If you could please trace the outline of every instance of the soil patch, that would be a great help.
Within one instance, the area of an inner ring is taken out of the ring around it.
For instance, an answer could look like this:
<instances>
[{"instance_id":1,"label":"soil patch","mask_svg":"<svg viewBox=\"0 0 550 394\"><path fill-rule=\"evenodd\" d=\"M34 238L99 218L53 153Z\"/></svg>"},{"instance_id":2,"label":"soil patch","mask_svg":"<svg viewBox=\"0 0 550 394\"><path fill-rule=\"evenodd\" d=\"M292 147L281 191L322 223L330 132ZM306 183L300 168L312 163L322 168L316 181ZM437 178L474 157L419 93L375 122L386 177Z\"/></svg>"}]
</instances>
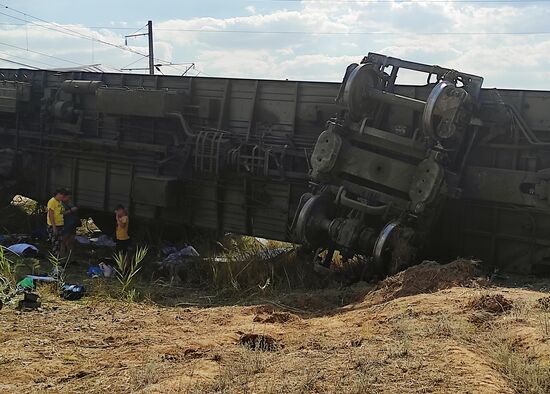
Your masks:
<instances>
[{"instance_id":1,"label":"soil patch","mask_svg":"<svg viewBox=\"0 0 550 394\"><path fill-rule=\"evenodd\" d=\"M274 312L266 317L258 316L260 315L254 317L253 322L264 323L278 323L282 324L298 320L299 318L295 315L290 313L284 312Z\"/></svg>"},{"instance_id":2,"label":"soil patch","mask_svg":"<svg viewBox=\"0 0 550 394\"><path fill-rule=\"evenodd\" d=\"M421 264L411 267L404 271L398 273L385 279L371 292L366 296L365 301L369 304L380 304L397 298L410 296L418 294L430 293L457 286L468 287L472 285L476 279L479 279L482 273L477 261L473 260L465 260L461 259L445 265L442 265L432 261L426 261Z\"/></svg>"},{"instance_id":3,"label":"soil patch","mask_svg":"<svg viewBox=\"0 0 550 394\"><path fill-rule=\"evenodd\" d=\"M495 314L503 313L511 309L513 305L512 301L508 300L501 294L496 294L492 295L483 295L470 301L468 307L479 310L483 310Z\"/></svg>"}]
</instances>

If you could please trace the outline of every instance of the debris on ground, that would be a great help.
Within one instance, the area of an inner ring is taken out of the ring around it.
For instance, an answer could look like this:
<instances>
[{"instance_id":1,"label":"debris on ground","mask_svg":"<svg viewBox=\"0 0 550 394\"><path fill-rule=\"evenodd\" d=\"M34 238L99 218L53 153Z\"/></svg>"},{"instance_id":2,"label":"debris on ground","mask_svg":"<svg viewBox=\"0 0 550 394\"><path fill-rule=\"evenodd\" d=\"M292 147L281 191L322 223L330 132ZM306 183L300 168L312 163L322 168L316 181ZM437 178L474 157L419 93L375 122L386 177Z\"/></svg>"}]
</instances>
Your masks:
<instances>
[{"instance_id":1,"label":"debris on ground","mask_svg":"<svg viewBox=\"0 0 550 394\"><path fill-rule=\"evenodd\" d=\"M239 340L239 344L244 347L251 350L257 351L268 352L272 352L278 350L282 347L274 338L268 335L262 334L243 334Z\"/></svg>"},{"instance_id":2,"label":"debris on ground","mask_svg":"<svg viewBox=\"0 0 550 394\"><path fill-rule=\"evenodd\" d=\"M507 299L501 294L485 294L475 298L468 303L468 306L473 309L486 311L495 314L503 313L511 309L513 305L513 302Z\"/></svg>"},{"instance_id":3,"label":"debris on ground","mask_svg":"<svg viewBox=\"0 0 550 394\"><path fill-rule=\"evenodd\" d=\"M550 311L550 296L546 296L546 297L539 298L537 301L537 305L542 309L548 311Z\"/></svg>"},{"instance_id":4,"label":"debris on ground","mask_svg":"<svg viewBox=\"0 0 550 394\"><path fill-rule=\"evenodd\" d=\"M10 246L6 248L6 249L15 254L19 256L30 257L35 257L38 253L38 249L36 246L26 243L19 243Z\"/></svg>"},{"instance_id":5,"label":"debris on ground","mask_svg":"<svg viewBox=\"0 0 550 394\"><path fill-rule=\"evenodd\" d=\"M103 272L100 266L98 265L96 266L90 266L87 271L87 275L92 278L98 278L103 276Z\"/></svg>"},{"instance_id":6,"label":"debris on ground","mask_svg":"<svg viewBox=\"0 0 550 394\"><path fill-rule=\"evenodd\" d=\"M174 281L179 282L183 282L187 279L189 279L189 265L199 259L200 259L200 255L193 246L188 245L180 249L173 246L163 247L162 252L165 256L161 261L157 262L158 266L158 271L169 278L172 283Z\"/></svg>"},{"instance_id":7,"label":"debris on ground","mask_svg":"<svg viewBox=\"0 0 550 394\"><path fill-rule=\"evenodd\" d=\"M482 274L477 261L473 260L460 259L450 263L443 265L433 261L426 261L418 265L409 268L385 279L377 285L375 289L366 295L365 302L372 304L377 304L386 302L394 299L418 294L429 293L457 286L467 287L472 285Z\"/></svg>"},{"instance_id":8,"label":"debris on ground","mask_svg":"<svg viewBox=\"0 0 550 394\"><path fill-rule=\"evenodd\" d=\"M94 238L90 238L89 240L91 245L102 247L107 247L111 248L116 246L116 244L111 237L110 237L106 235L101 235L99 236Z\"/></svg>"},{"instance_id":9,"label":"debris on ground","mask_svg":"<svg viewBox=\"0 0 550 394\"><path fill-rule=\"evenodd\" d=\"M33 279L29 277L25 277L17 283L16 288L22 290L31 290L35 288L34 280Z\"/></svg>"},{"instance_id":10,"label":"debris on ground","mask_svg":"<svg viewBox=\"0 0 550 394\"><path fill-rule=\"evenodd\" d=\"M23 290L28 289L32 289L36 288L36 284L41 283L52 283L57 281L57 279L51 276L45 275L26 275L22 280L17 283L17 288Z\"/></svg>"},{"instance_id":11,"label":"debris on ground","mask_svg":"<svg viewBox=\"0 0 550 394\"><path fill-rule=\"evenodd\" d=\"M87 237L80 235L76 235L75 238L75 240L78 244L83 245L90 245L91 243L90 239Z\"/></svg>"},{"instance_id":12,"label":"debris on ground","mask_svg":"<svg viewBox=\"0 0 550 394\"><path fill-rule=\"evenodd\" d=\"M115 270L112 266L107 264L103 262L102 262L97 265L93 265L88 268L87 273L88 277L93 278L99 278L103 277L108 278L112 276L115 271Z\"/></svg>"},{"instance_id":13,"label":"debris on ground","mask_svg":"<svg viewBox=\"0 0 550 394\"><path fill-rule=\"evenodd\" d=\"M61 287L60 295L63 299L70 300L77 300L83 297L85 291L84 286L80 285L72 284L66 284Z\"/></svg>"},{"instance_id":14,"label":"debris on ground","mask_svg":"<svg viewBox=\"0 0 550 394\"><path fill-rule=\"evenodd\" d=\"M24 294L24 298L18 302L17 310L22 311L32 311L37 309L41 307L41 303L39 295L34 293L29 292L25 292Z\"/></svg>"}]
</instances>

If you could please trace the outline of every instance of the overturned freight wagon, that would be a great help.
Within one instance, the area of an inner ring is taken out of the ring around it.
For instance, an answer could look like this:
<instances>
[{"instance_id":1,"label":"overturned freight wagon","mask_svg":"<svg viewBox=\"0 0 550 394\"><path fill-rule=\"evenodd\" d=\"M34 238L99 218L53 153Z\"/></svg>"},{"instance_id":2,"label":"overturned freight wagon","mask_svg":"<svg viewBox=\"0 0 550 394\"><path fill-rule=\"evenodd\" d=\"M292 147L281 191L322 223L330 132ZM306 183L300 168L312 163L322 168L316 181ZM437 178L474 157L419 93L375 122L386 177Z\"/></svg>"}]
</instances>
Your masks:
<instances>
[{"instance_id":1,"label":"overturned freight wagon","mask_svg":"<svg viewBox=\"0 0 550 394\"><path fill-rule=\"evenodd\" d=\"M110 212L119 202L129 206L134 216L171 224L181 224L282 240L295 240L317 250L339 251L346 256L360 254L370 257L380 270L390 272L421 258L472 256L514 271L543 270L549 268L550 212L548 205L548 181L550 174L550 92L482 89L482 77L369 53L360 63L348 66L342 83L304 82L0 69L0 202L5 202L18 192L43 202L56 187L71 187L77 204L93 213ZM412 71L422 76L420 85L399 85L400 73Z\"/></svg>"}]
</instances>

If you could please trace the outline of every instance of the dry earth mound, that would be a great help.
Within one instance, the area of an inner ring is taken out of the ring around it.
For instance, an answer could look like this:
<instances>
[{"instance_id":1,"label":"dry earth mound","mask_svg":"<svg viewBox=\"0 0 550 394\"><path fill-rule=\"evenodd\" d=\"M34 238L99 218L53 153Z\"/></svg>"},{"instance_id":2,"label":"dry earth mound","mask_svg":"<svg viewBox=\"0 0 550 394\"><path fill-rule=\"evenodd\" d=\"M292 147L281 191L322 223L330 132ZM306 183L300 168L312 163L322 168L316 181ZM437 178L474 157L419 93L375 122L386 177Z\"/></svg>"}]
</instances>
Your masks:
<instances>
[{"instance_id":1,"label":"dry earth mound","mask_svg":"<svg viewBox=\"0 0 550 394\"><path fill-rule=\"evenodd\" d=\"M460 259L445 265L442 265L432 261L426 261L421 264L411 267L406 270L385 279L372 291L365 297L365 303L373 305L383 303L397 298L426 293L430 293L444 289L459 286L471 286L476 279L479 279L482 273L478 265L478 261L472 260Z\"/></svg>"},{"instance_id":2,"label":"dry earth mound","mask_svg":"<svg viewBox=\"0 0 550 394\"><path fill-rule=\"evenodd\" d=\"M469 304L470 307L474 309L483 310L495 314L504 312L512 309L513 302L504 297L502 294L486 294L472 300Z\"/></svg>"}]
</instances>

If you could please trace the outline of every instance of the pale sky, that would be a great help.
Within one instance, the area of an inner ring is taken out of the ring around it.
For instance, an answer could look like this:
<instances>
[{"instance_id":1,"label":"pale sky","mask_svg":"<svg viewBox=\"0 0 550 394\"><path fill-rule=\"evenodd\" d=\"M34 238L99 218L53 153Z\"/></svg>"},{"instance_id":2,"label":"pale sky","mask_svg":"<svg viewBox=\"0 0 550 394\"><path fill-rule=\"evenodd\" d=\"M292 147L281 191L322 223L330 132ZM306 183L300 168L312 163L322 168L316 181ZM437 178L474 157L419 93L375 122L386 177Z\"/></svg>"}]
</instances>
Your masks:
<instances>
[{"instance_id":1,"label":"pale sky","mask_svg":"<svg viewBox=\"0 0 550 394\"><path fill-rule=\"evenodd\" d=\"M116 69L147 67L147 59L129 51L102 44L98 40L124 46L124 35L134 33L150 19L154 22L155 55L157 64L169 61L179 65L160 69L166 74L182 74L187 66L181 63L193 62L197 65L188 75L252 78L340 81L347 65L358 61L369 52L377 52L423 63L436 64L483 76L487 87L550 90L550 0L513 1L507 0L457 0L453 1L431 0L331 0L247 0L227 1L219 0L95 1L41 0L0 0L0 58L44 68L65 68L80 64L102 64ZM147 54L147 37L129 39L127 49ZM20 67L0 59L0 67Z\"/></svg>"}]
</instances>

